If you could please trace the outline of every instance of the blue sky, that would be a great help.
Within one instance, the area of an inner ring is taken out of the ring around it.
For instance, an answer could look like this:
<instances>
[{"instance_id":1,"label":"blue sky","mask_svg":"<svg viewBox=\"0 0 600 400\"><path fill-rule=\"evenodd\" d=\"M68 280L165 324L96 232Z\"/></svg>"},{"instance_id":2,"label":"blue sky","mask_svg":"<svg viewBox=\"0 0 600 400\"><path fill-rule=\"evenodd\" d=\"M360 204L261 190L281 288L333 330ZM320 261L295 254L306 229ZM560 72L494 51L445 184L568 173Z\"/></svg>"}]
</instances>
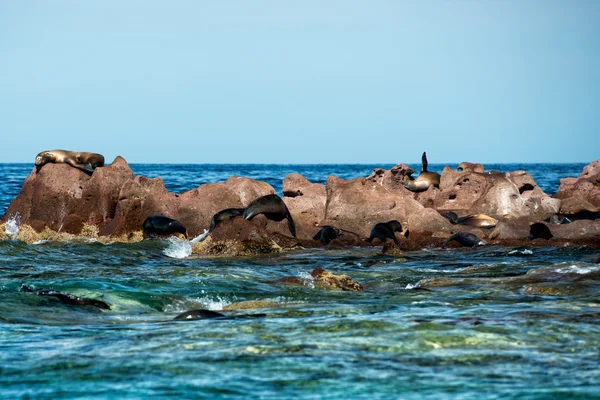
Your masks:
<instances>
[{"instance_id":1,"label":"blue sky","mask_svg":"<svg viewBox=\"0 0 600 400\"><path fill-rule=\"evenodd\" d=\"M0 131L2 135L1 162L31 162L39 151L57 148L104 153L108 161L121 154L130 162L202 163L416 163L425 149L431 162L588 162L600 156L600 1L347 1L168 1L0 1Z\"/></svg>"}]
</instances>

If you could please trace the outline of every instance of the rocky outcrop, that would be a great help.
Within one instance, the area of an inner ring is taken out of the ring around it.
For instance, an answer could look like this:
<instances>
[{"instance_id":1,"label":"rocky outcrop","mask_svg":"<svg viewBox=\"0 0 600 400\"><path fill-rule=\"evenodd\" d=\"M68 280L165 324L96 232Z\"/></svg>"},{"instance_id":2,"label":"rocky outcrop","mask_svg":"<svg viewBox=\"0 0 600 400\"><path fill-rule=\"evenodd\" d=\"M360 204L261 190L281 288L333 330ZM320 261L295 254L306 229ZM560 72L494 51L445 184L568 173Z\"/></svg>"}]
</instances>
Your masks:
<instances>
[{"instance_id":1,"label":"rocky outcrop","mask_svg":"<svg viewBox=\"0 0 600 400\"><path fill-rule=\"evenodd\" d=\"M582 173L576 178L564 178L560 179L560 186L555 197L562 200L562 204L560 210L560 214L574 214L583 211L591 211L593 212L600 211L600 160L596 160L584 167Z\"/></svg>"},{"instance_id":2,"label":"rocky outcrop","mask_svg":"<svg viewBox=\"0 0 600 400\"><path fill-rule=\"evenodd\" d=\"M328 225L341 229L342 235L328 243L327 248L332 249L353 246L382 246L382 243L365 243L375 223L399 220L404 230L397 235L402 251L441 245L448 236L464 230L495 244L526 245L588 245L600 247L600 220L589 219L600 209L600 159L587 166L579 177L562 179L557 198L547 196L526 171L498 172L485 172L483 165L463 162L456 171L446 166L441 175L440 188L430 187L425 191L414 194L402 185L403 178L415 172L407 165L399 164L388 170L377 168L368 177L347 180L330 176L325 185L311 183L300 174L289 174L283 181L283 199L296 224L297 238L291 238L287 221L275 222L260 214L250 222L236 217L214 230L204 242L193 245L195 253L213 255L236 255L269 254L300 247L323 247L322 242L311 239L323 226ZM224 182L203 185L180 194L168 192L161 178L136 177L125 160L118 156L110 165L96 168L91 176L66 164L47 164L37 172L34 168L24 182L21 191L8 208L2 223L19 216L22 230L17 237L29 242L77 235L100 241L127 241L140 240L143 221L150 215L163 215L179 220L186 228L191 239L207 229L214 214L226 208L244 208L256 198L276 192L268 183L240 177L230 177ZM452 224L439 213L453 211L460 215L485 214L498 220L496 228L488 229ZM553 217L552 222L559 221L567 214L574 223L564 225L548 224L553 236L549 242L527 241L531 224ZM386 254L402 256L397 247L389 245L382 250ZM587 214L570 215L584 209Z\"/></svg>"},{"instance_id":3,"label":"rocky outcrop","mask_svg":"<svg viewBox=\"0 0 600 400\"><path fill-rule=\"evenodd\" d=\"M440 191L435 200L434 208L439 211L455 211L473 214L485 214L498 219L513 219L526 218L532 222L545 219L558 212L561 201L550 197L539 188L529 174L524 171L516 171L503 173L495 171L486 173L482 172L475 172L479 167L467 167L462 171L456 170L445 167L441 175Z\"/></svg>"},{"instance_id":4,"label":"rocky outcrop","mask_svg":"<svg viewBox=\"0 0 600 400\"><path fill-rule=\"evenodd\" d=\"M377 223L397 220L401 222L404 227L407 223L409 215L422 211L424 207L414 199L411 192L402 187L398 187L384 176L376 180L359 178L348 180L330 176L326 182L327 200L324 225L331 225L357 234L363 237L368 237L373 226Z\"/></svg>"}]
</instances>

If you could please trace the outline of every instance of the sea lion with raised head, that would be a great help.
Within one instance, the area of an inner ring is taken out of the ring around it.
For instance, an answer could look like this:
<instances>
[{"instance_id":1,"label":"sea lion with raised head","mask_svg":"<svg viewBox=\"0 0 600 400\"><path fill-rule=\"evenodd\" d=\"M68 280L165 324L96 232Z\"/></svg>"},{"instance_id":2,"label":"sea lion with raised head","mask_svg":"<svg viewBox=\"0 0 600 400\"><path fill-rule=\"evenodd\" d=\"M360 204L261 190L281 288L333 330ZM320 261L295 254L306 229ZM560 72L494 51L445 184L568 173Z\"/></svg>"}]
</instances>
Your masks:
<instances>
[{"instance_id":1,"label":"sea lion with raised head","mask_svg":"<svg viewBox=\"0 0 600 400\"><path fill-rule=\"evenodd\" d=\"M491 228L496 226L499 221L491 217L484 214L474 214L461 217L458 217L455 212L450 211L449 213L441 214L448 219L453 225L464 225L483 228Z\"/></svg>"},{"instance_id":2,"label":"sea lion with raised head","mask_svg":"<svg viewBox=\"0 0 600 400\"><path fill-rule=\"evenodd\" d=\"M375 224L371 231L367 242L372 242L372 240L376 238L384 242L390 239L394 241L394 242L399 248L400 246L399 242L395 235L395 232L402 232L402 227L400 222L396 220L392 220L384 223L379 223Z\"/></svg>"},{"instance_id":3,"label":"sea lion with raised head","mask_svg":"<svg viewBox=\"0 0 600 400\"><path fill-rule=\"evenodd\" d=\"M313 240L320 240L324 246L329 244L332 240L336 239L343 234L342 230L332 226L327 225L322 228L313 238Z\"/></svg>"},{"instance_id":4,"label":"sea lion with raised head","mask_svg":"<svg viewBox=\"0 0 600 400\"><path fill-rule=\"evenodd\" d=\"M187 233L186 229L181 222L171 218L165 216L159 215L151 216L146 219L143 224L143 234L144 238L153 238L157 235L165 236L166 235L171 235L177 233L183 234L187 239Z\"/></svg>"},{"instance_id":5,"label":"sea lion with raised head","mask_svg":"<svg viewBox=\"0 0 600 400\"><path fill-rule=\"evenodd\" d=\"M104 301L80 297L69 293L52 290L47 290L43 289L35 290L23 284L20 289L21 291L25 292L32 293L39 296L49 296L57 298L61 303L70 305L87 306L91 306L102 309L107 310L111 309L109 305Z\"/></svg>"},{"instance_id":6,"label":"sea lion with raised head","mask_svg":"<svg viewBox=\"0 0 600 400\"><path fill-rule=\"evenodd\" d=\"M286 218L288 222L288 227L293 237L296 238L296 233L295 224L287 207L281 198L275 194L270 194L258 198L251 202L245 210L242 217L247 220L251 220L257 215L262 214L268 219L276 221L281 221Z\"/></svg>"},{"instance_id":7,"label":"sea lion with raised head","mask_svg":"<svg viewBox=\"0 0 600 400\"><path fill-rule=\"evenodd\" d=\"M95 168L104 166L104 156L98 153L84 152L76 152L64 150L52 150L40 152L36 157L35 161L36 173L47 163L65 163L90 175L93 173Z\"/></svg>"},{"instance_id":8,"label":"sea lion with raised head","mask_svg":"<svg viewBox=\"0 0 600 400\"><path fill-rule=\"evenodd\" d=\"M471 233L465 232L459 232L452 235L444 241L443 246L452 241L455 241L459 243L464 246L470 247L477 246L486 245L487 243L475 235Z\"/></svg>"},{"instance_id":9,"label":"sea lion with raised head","mask_svg":"<svg viewBox=\"0 0 600 400\"><path fill-rule=\"evenodd\" d=\"M414 179L410 176L404 176L402 183L404 187L413 192L419 192L427 190L432 185L439 188L440 180L440 174L435 172L431 172L427 171L428 165L427 156L425 151L422 155L422 168L421 172L418 177Z\"/></svg>"}]
</instances>

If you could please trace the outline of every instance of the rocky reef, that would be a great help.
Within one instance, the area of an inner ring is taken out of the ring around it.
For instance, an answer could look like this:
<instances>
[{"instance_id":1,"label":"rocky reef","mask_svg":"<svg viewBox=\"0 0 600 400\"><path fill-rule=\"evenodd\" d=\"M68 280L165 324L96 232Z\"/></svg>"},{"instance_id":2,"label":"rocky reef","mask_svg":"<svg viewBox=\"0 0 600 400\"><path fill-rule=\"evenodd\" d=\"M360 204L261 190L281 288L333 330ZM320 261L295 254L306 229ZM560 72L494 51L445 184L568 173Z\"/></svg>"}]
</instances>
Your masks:
<instances>
[{"instance_id":1,"label":"rocky reef","mask_svg":"<svg viewBox=\"0 0 600 400\"><path fill-rule=\"evenodd\" d=\"M375 223L397 220L401 222L404 231L396 235L403 250L442 245L447 238L458 232L470 232L491 244L568 246L573 245L600 246L600 159L586 166L578 178L563 178L556 196L545 194L526 171L486 172L483 165L464 162L457 169L445 168L441 174L439 188L432 186L421 192L413 192L402 186L403 177L415 172L404 164L399 164L389 170L375 169L371 175L348 180L330 176L324 185L311 183L300 174L290 174L283 179L283 199L296 224L297 238L292 238L286 221L277 222L260 215L250 221L235 217L217 226L203 242L193 244L193 252L199 254L232 256L275 253L291 249L323 246L312 237L326 224L340 229L343 234L329 243L328 248L351 246L381 246L380 242L369 243L364 240ZM185 226L190 237L197 236L209 227L212 216L219 211L228 208L245 208L253 199L276 192L272 186L264 182L242 177L229 177L223 182L203 185L179 194L167 191L162 178L136 177L123 157L117 157L111 164L96 168L91 176L66 164L47 164L38 171L34 167L24 182L18 196L12 201L0 223L0 240L7 237L6 223L18 216L21 227L16 237L27 242L69 239L80 237L103 241L138 241L142 239L142 224L149 215L164 215L178 220ZM447 213L453 213L461 219L471 215L483 215L495 224L486 227L450 222ZM541 222L548 226L553 236L549 239L529 240L530 224Z\"/></svg>"}]
</instances>

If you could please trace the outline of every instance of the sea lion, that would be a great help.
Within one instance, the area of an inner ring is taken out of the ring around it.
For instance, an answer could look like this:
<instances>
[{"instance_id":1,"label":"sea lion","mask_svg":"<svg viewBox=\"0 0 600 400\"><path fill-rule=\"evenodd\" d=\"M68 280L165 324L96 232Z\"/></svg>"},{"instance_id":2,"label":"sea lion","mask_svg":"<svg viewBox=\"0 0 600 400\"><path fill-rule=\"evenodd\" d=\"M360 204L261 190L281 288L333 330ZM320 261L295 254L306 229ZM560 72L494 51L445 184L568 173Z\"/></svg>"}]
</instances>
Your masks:
<instances>
[{"instance_id":1,"label":"sea lion","mask_svg":"<svg viewBox=\"0 0 600 400\"><path fill-rule=\"evenodd\" d=\"M404 187L413 192L419 192L427 190L432 185L439 188L440 180L440 174L435 172L431 172L427 171L428 163L426 155L426 151L422 155L422 168L421 172L418 177L414 179L410 176L404 176L402 183Z\"/></svg>"},{"instance_id":2,"label":"sea lion","mask_svg":"<svg viewBox=\"0 0 600 400\"><path fill-rule=\"evenodd\" d=\"M385 242L391 238L398 247L400 247L399 242L395 235L395 232L402 232L402 227L400 222L396 220L392 220L384 223L377 223L372 229L370 233L370 237L366 240L371 243L375 237L383 242Z\"/></svg>"},{"instance_id":3,"label":"sea lion","mask_svg":"<svg viewBox=\"0 0 600 400\"><path fill-rule=\"evenodd\" d=\"M98 153L84 152L76 152L64 150L52 150L40 152L36 157L35 161L36 173L47 163L65 163L90 175L93 173L95 168L104 166L104 156Z\"/></svg>"},{"instance_id":4,"label":"sea lion","mask_svg":"<svg viewBox=\"0 0 600 400\"><path fill-rule=\"evenodd\" d=\"M483 228L491 228L496 226L499 221L491 217L484 214L477 214L469 215L462 217L458 217L456 213L452 211L442 215L445 217L454 225L464 225Z\"/></svg>"},{"instance_id":5,"label":"sea lion","mask_svg":"<svg viewBox=\"0 0 600 400\"><path fill-rule=\"evenodd\" d=\"M313 240L320 240L323 245L327 245L333 240L344 234L343 233L342 230L332 226L324 226L313 238Z\"/></svg>"},{"instance_id":6,"label":"sea lion","mask_svg":"<svg viewBox=\"0 0 600 400\"><path fill-rule=\"evenodd\" d=\"M243 208L229 208L220 211L215 214L212 218L210 223L209 232L211 232L215 229L217 225L227 220L237 217L243 216L245 209Z\"/></svg>"},{"instance_id":7,"label":"sea lion","mask_svg":"<svg viewBox=\"0 0 600 400\"><path fill-rule=\"evenodd\" d=\"M251 202L245 210L242 217L247 220L252 220L257 215L262 214L268 219L276 221L281 221L287 218L288 223L288 227L293 237L296 238L296 233L295 224L287 207L281 198L275 194L270 194L258 198Z\"/></svg>"},{"instance_id":8,"label":"sea lion","mask_svg":"<svg viewBox=\"0 0 600 400\"><path fill-rule=\"evenodd\" d=\"M528 238L530 240L541 238L547 240L551 239L553 236L548 226L542 223L538 222L533 224L530 227L530 234Z\"/></svg>"},{"instance_id":9,"label":"sea lion","mask_svg":"<svg viewBox=\"0 0 600 400\"><path fill-rule=\"evenodd\" d=\"M67 293L54 290L47 290L43 289L35 290L23 284L20 289L21 291L25 292L32 293L39 296L48 296L55 297L64 304L73 305L87 306L91 306L102 309L107 310L111 309L109 305L106 302L98 300L80 297Z\"/></svg>"},{"instance_id":10,"label":"sea lion","mask_svg":"<svg viewBox=\"0 0 600 400\"><path fill-rule=\"evenodd\" d=\"M178 221L174 219L164 216L160 215L151 216L146 219L143 224L143 234L144 238L153 238L157 235L171 235L175 233L182 233L187 239L187 232L185 227Z\"/></svg>"},{"instance_id":11,"label":"sea lion","mask_svg":"<svg viewBox=\"0 0 600 400\"><path fill-rule=\"evenodd\" d=\"M196 309L187 311L176 316L173 320L178 321L186 321L204 319L229 319L252 318L256 318L265 317L267 314L249 314L234 316L227 316L221 313L214 311L203 309Z\"/></svg>"},{"instance_id":12,"label":"sea lion","mask_svg":"<svg viewBox=\"0 0 600 400\"><path fill-rule=\"evenodd\" d=\"M465 232L459 232L452 235L444 241L443 245L444 245L452 241L456 241L464 246L470 247L482 245L488 244L487 243L475 235L471 233Z\"/></svg>"}]
</instances>

